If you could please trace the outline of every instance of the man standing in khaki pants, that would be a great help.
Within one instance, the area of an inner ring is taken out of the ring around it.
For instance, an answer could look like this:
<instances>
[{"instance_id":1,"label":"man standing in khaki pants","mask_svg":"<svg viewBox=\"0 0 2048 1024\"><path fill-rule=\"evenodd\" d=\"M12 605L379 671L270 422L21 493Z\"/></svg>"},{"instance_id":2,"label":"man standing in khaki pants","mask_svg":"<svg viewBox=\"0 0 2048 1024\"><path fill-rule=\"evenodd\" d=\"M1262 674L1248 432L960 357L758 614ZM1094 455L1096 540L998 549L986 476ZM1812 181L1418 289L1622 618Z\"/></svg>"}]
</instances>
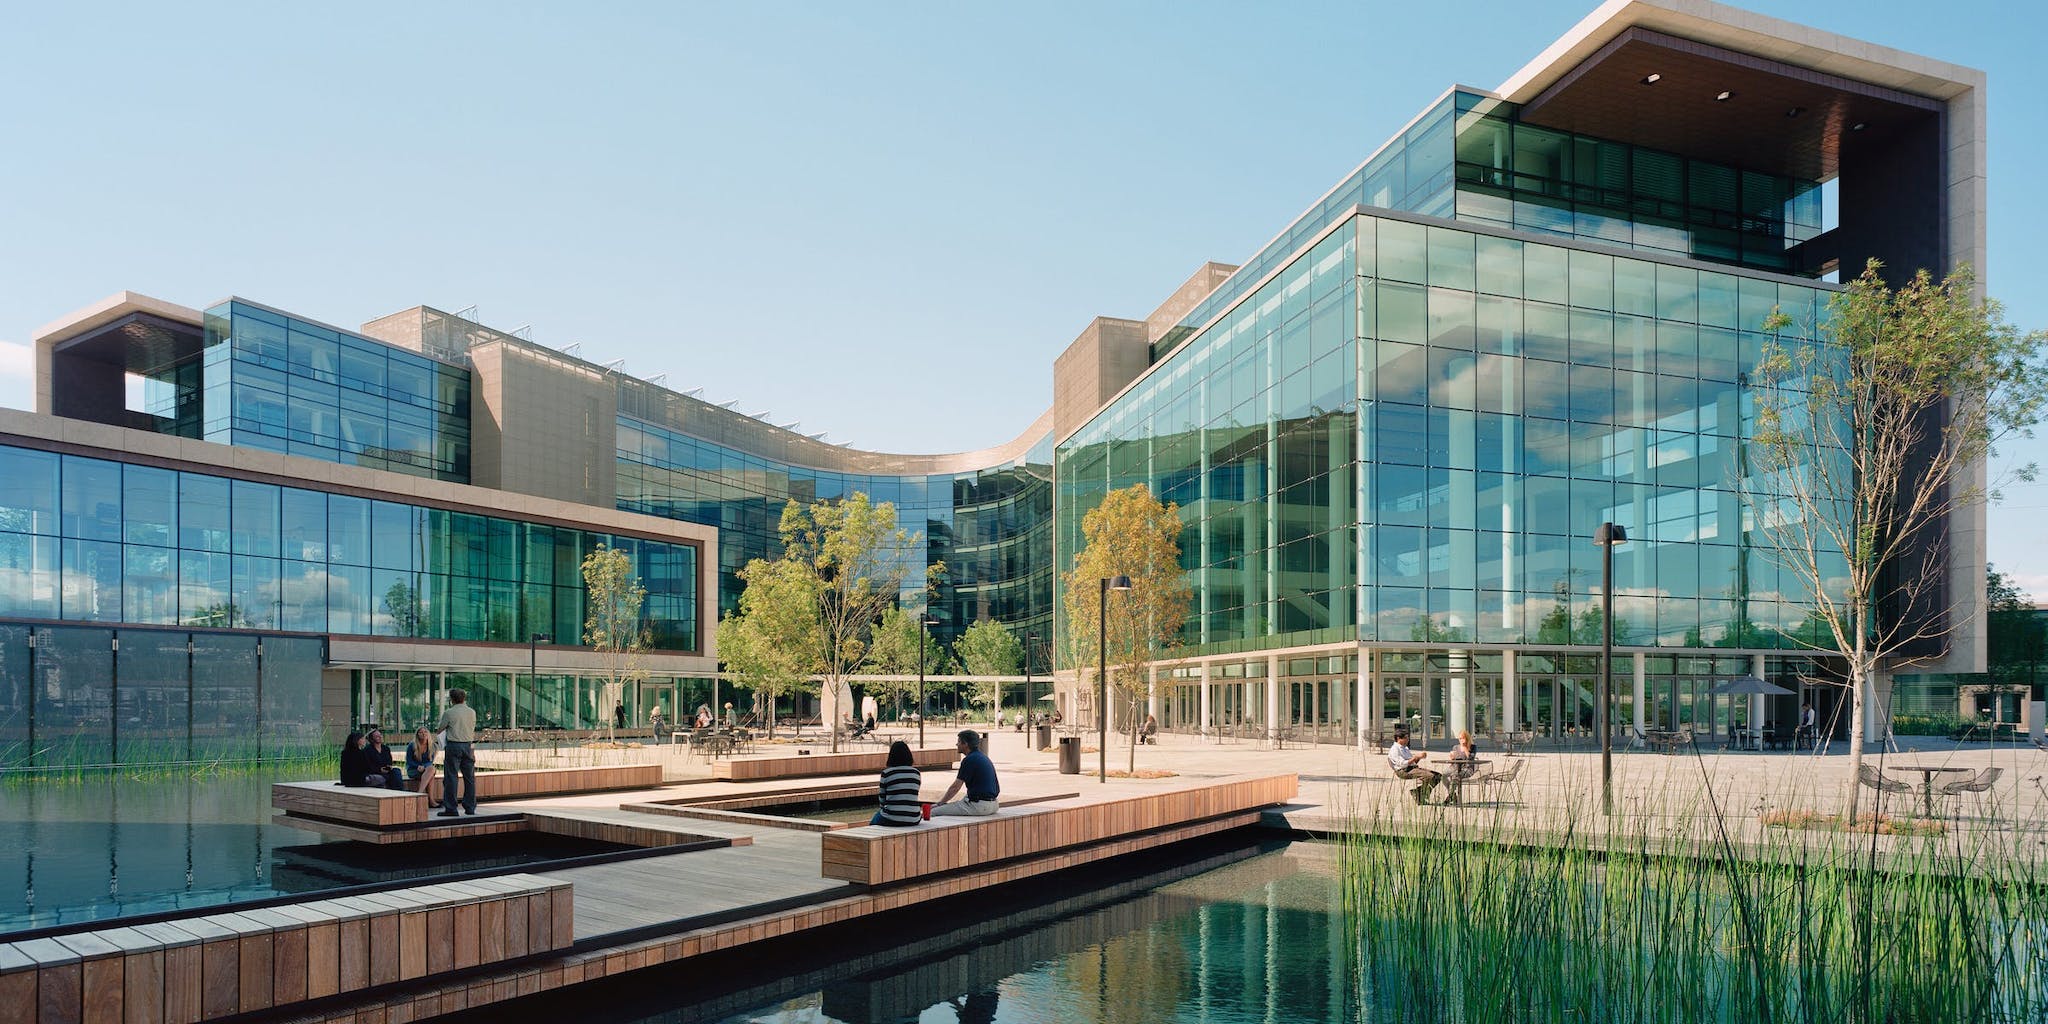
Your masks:
<instances>
[{"instance_id":1,"label":"man standing in khaki pants","mask_svg":"<svg viewBox=\"0 0 2048 1024\"><path fill-rule=\"evenodd\" d=\"M466 691L457 688L448 694L452 704L442 713L436 728L445 732L444 756L443 809L438 816L456 817L458 772L461 782L463 812L472 815L476 813L476 773L473 746L475 735L475 711L466 704Z\"/></svg>"}]
</instances>

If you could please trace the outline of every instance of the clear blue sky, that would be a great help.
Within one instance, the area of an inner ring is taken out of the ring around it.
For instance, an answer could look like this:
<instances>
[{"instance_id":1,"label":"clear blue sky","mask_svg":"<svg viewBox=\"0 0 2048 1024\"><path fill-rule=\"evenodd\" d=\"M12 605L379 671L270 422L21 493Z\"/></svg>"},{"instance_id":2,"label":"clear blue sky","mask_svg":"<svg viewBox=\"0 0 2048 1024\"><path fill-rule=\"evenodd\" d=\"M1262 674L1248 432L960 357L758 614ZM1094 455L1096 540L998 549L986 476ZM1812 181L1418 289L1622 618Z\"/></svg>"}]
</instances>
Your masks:
<instances>
[{"instance_id":1,"label":"clear blue sky","mask_svg":"<svg viewBox=\"0 0 2048 1024\"><path fill-rule=\"evenodd\" d=\"M196 306L234 293L347 327L412 304L477 308L491 326L533 325L535 339L651 375L863 447L913 452L975 448L1008 440L1050 401L1050 361L1094 315L1144 316L1202 260L1241 261L1451 83L1494 87L1592 8L1592 3L1355 3L906 5L786 4L22 5L10 11L0 96L0 404L29 405L26 342L37 325L122 288ZM2048 326L2044 205L2025 186L2048 161L2044 16L2014 5L1875 1L1838 6L1753 1L1764 12L1987 70L1991 84L1991 288L2021 325ZM2013 487L1992 514L1992 557L2048 598L2048 486Z\"/></svg>"}]
</instances>

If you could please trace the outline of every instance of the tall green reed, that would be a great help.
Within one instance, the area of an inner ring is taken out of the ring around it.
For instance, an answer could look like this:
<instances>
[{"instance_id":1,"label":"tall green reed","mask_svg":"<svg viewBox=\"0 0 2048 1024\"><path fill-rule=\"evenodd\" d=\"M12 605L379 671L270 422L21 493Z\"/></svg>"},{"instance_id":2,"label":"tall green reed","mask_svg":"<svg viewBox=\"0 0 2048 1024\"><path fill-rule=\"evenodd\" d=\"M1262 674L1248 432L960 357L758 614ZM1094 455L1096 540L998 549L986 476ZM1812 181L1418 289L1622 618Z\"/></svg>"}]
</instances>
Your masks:
<instances>
[{"instance_id":1,"label":"tall green reed","mask_svg":"<svg viewBox=\"0 0 2048 1024\"><path fill-rule=\"evenodd\" d=\"M1711 786L1667 783L1661 790L1636 793L1612 820L1598 810L1587 791L1566 786L1508 806L1407 809L1399 787L1377 787L1381 800L1354 799L1341 852L1345 908L1352 922L1348 969L1363 1011L1373 1019L1508 1021L1776 1022L1781 1021L2022 1021L2048 1018L2048 880L2036 832L2016 827L1960 827L1935 837L1762 829L1751 806L1734 807Z\"/></svg>"}]
</instances>

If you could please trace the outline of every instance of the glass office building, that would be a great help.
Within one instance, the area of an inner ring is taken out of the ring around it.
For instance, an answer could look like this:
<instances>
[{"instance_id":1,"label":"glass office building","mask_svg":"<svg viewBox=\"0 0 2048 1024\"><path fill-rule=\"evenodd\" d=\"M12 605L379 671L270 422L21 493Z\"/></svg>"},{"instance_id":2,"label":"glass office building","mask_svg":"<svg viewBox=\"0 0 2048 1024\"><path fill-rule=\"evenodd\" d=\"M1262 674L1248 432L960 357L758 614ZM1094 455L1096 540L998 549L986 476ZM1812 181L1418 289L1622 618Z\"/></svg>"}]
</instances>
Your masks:
<instances>
[{"instance_id":1,"label":"glass office building","mask_svg":"<svg viewBox=\"0 0 2048 1024\"><path fill-rule=\"evenodd\" d=\"M1631 541L1613 553L1619 722L1723 735L1732 725L1787 720L1800 700L1833 710L1808 592L1772 558L1761 528L1787 512L1748 463L1759 399L1747 376L1766 346L1809 336L1842 275L1878 258L1896 275L1984 262L1982 74L1779 25L1767 32L1637 3L1602 9L1494 91L1450 89L1238 268L1209 262L1145 319L1097 318L1054 360L1050 409L1005 446L926 456L861 451L721 406L462 315L416 306L345 331L238 298L194 310L123 292L39 334L38 416L0 412L0 627L0 708L13 749L40 749L44 728L90 758L122 758L155 729L119 710L131 699L187 711L189 751L249 723L282 737L304 694L272 683L318 644L321 729L369 719L411 724L457 685L472 689L489 723L591 728L607 720L594 654L582 648L577 560L601 540L628 548L647 586L656 665L622 699L632 721L659 703L671 716L714 698L713 624L737 604L742 566L777 554L783 507L862 493L893 504L906 531L904 604L927 607L945 641L984 618L1036 636L1034 671L1065 646L1056 582L1075 559L1083 516L1111 489L1142 484L1178 507L1194 609L1146 707L1168 729L1363 741L1404 723L1430 737L1462 726L1564 738L1589 730L1598 688L1602 553L1589 539L1602 521L1625 526ZM1924 652L1927 673L1970 673L1983 667L1983 513L1965 508L1940 531L1943 595L1898 613L1943 618L1945 646ZM1708 693L1738 674L1759 674L1799 692L1746 706ZM199 728L221 672L254 701L253 715ZM1095 717L1076 665L1060 664L1059 706L1072 720ZM129 694L125 680L159 678L183 698ZM163 664L123 668L131 631ZM1791 316L1790 337L1763 330L1774 310ZM180 641L191 656L186 677L169 671Z\"/></svg>"},{"instance_id":2,"label":"glass office building","mask_svg":"<svg viewBox=\"0 0 2048 1024\"><path fill-rule=\"evenodd\" d=\"M1632 653L1621 658L1624 721L1725 730L1732 708L1711 709L1705 688L1766 662L1785 674L1808 668L1801 636L1812 632L1810 597L1768 556L1754 495L1770 488L1744 465L1757 410L1745 383L1767 343L1797 343L1762 331L1774 310L1790 315L1801 338L1825 311L1829 284L1777 273L1821 226L1811 184L1516 123L1512 106L1459 90L1438 103L1165 335L1147 372L1058 447L1058 564L1071 565L1083 516L1110 490L1141 484L1179 507L1196 605L1183 631L1184 655L1209 658L1209 687L1188 667L1171 673L1161 720L1179 727L1299 728L1325 735L1457 722L1559 735L1577 730L1589 712L1599 668L1570 649L1599 644L1601 549L1587 540L1600 522L1624 525L1632 541L1613 560L1617 644L1643 650L1640 685ZM1352 691L1362 658L1389 681L1383 707L1363 706Z\"/></svg>"}]
</instances>

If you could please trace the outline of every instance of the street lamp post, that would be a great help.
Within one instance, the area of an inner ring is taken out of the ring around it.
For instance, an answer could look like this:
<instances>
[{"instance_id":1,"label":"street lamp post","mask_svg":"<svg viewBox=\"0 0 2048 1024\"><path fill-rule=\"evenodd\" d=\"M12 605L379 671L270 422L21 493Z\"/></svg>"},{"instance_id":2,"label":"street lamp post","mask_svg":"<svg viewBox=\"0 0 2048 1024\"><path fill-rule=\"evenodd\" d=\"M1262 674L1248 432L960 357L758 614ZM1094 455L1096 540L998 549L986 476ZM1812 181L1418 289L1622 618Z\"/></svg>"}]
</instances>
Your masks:
<instances>
[{"instance_id":1,"label":"street lamp post","mask_svg":"<svg viewBox=\"0 0 2048 1024\"><path fill-rule=\"evenodd\" d=\"M919 700L917 710L919 725L919 748L923 750L925 741L924 728L926 713L925 650L927 645L928 627L939 624L935 619L921 615L919 620L918 669Z\"/></svg>"},{"instance_id":2,"label":"street lamp post","mask_svg":"<svg viewBox=\"0 0 2048 1024\"><path fill-rule=\"evenodd\" d=\"M1601 671L1598 694L1600 703L1599 734L1601 753L1604 812L1613 814L1612 789L1612 772L1611 715L1612 693L1611 670L1613 639L1613 548L1629 541L1624 527L1609 522L1603 522L1596 531L1592 542L1602 547L1602 591L1603 621Z\"/></svg>"},{"instance_id":3,"label":"street lamp post","mask_svg":"<svg viewBox=\"0 0 2048 1024\"><path fill-rule=\"evenodd\" d=\"M1101 579L1098 638L1099 644L1099 664L1097 704L1098 728L1099 782L1106 784L1106 762L1108 715L1107 686L1106 621L1107 595L1110 590L1128 591L1133 587L1130 579L1126 574Z\"/></svg>"}]
</instances>

